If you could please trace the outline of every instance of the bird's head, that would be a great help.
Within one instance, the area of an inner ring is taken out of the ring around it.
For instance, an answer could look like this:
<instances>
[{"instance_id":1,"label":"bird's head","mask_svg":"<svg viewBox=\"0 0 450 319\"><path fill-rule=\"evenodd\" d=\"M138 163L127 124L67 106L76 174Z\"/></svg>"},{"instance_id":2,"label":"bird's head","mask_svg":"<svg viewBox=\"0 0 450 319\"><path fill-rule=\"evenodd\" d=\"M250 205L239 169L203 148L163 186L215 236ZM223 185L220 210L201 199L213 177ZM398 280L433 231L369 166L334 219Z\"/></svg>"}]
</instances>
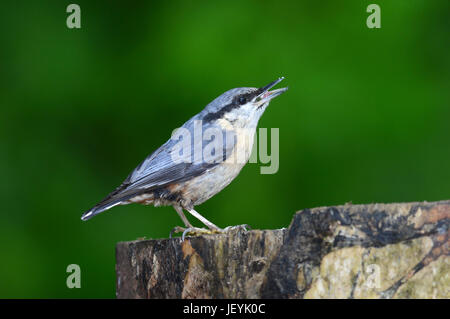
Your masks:
<instances>
[{"instance_id":1,"label":"bird's head","mask_svg":"<svg viewBox=\"0 0 450 319\"><path fill-rule=\"evenodd\" d=\"M256 127L259 119L269 104L272 99L286 91L287 87L269 91L272 88L285 78L281 77L265 86L260 88L245 87L232 89L224 93L207 105L203 112L203 121L210 122L221 121L225 120L236 128L247 128Z\"/></svg>"}]
</instances>

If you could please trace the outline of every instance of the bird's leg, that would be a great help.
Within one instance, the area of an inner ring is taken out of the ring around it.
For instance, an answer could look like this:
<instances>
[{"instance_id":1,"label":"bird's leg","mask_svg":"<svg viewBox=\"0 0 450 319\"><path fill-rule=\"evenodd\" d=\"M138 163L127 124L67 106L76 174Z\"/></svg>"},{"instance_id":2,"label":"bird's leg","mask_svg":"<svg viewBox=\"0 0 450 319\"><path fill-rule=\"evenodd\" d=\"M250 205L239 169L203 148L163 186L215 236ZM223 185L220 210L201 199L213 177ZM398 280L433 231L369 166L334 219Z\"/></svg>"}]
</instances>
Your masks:
<instances>
[{"instance_id":1,"label":"bird's leg","mask_svg":"<svg viewBox=\"0 0 450 319\"><path fill-rule=\"evenodd\" d=\"M183 208L181 206L175 205L174 204L174 209L175 209L185 225L185 228L178 226L175 227L170 233L170 239L174 233L178 233L182 232L183 233L182 238L183 242L186 235L195 235L210 234L215 233L211 230L200 228L194 227L188 220L183 212ZM215 226L218 231L220 229L219 228L205 219L204 219L200 214L196 213L201 217L210 224L206 226L211 228L210 225L213 227Z\"/></svg>"},{"instance_id":2,"label":"bird's leg","mask_svg":"<svg viewBox=\"0 0 450 319\"><path fill-rule=\"evenodd\" d=\"M220 228L205 218L200 214L193 209L186 209L188 212L198 219L210 229L208 229L195 227L190 224L183 212L183 209L179 206L173 206L185 224L186 228L183 228L178 226L173 229L170 234L170 238L172 238L172 234L182 232L182 242L188 234L189 235L194 236L198 236L208 234L223 234L229 231L237 229L243 229L245 232L250 227L247 225L229 226L224 229Z\"/></svg>"},{"instance_id":3,"label":"bird's leg","mask_svg":"<svg viewBox=\"0 0 450 319\"><path fill-rule=\"evenodd\" d=\"M184 233L186 229L192 229L194 228L187 218L186 217L181 206L175 205L174 204L174 209L175 209L179 216L182 220L186 228L185 228L178 226L177 226L171 230L169 237L172 238L172 236L174 233L178 233L182 232Z\"/></svg>"},{"instance_id":4,"label":"bird's leg","mask_svg":"<svg viewBox=\"0 0 450 319\"><path fill-rule=\"evenodd\" d=\"M174 206L180 216L185 223L186 229L178 226L174 228L171 232L170 237L172 237L172 234L175 233L183 232L182 237L183 242L187 235L197 236L207 234L213 234L222 233L226 232L205 218L193 209L185 209L190 213L208 227L209 229L193 227L187 220L182 211L182 207Z\"/></svg>"},{"instance_id":5,"label":"bird's leg","mask_svg":"<svg viewBox=\"0 0 450 319\"><path fill-rule=\"evenodd\" d=\"M252 228L250 226L246 224L233 226L229 226L223 229L220 228L214 224L209 221L193 209L188 209L188 212L192 214L193 216L197 218L202 222L210 229L212 233L225 233L231 230L240 229L246 231L248 230Z\"/></svg>"},{"instance_id":6,"label":"bird's leg","mask_svg":"<svg viewBox=\"0 0 450 319\"><path fill-rule=\"evenodd\" d=\"M210 221L209 221L197 212L192 208L191 209L187 209L188 212L198 219L205 225L213 232L222 232L224 231Z\"/></svg>"},{"instance_id":7,"label":"bird's leg","mask_svg":"<svg viewBox=\"0 0 450 319\"><path fill-rule=\"evenodd\" d=\"M190 223L186 217L183 212L183 210L181 206L175 205L174 208L177 212L180 217L187 228L191 228L193 227L191 223Z\"/></svg>"}]
</instances>

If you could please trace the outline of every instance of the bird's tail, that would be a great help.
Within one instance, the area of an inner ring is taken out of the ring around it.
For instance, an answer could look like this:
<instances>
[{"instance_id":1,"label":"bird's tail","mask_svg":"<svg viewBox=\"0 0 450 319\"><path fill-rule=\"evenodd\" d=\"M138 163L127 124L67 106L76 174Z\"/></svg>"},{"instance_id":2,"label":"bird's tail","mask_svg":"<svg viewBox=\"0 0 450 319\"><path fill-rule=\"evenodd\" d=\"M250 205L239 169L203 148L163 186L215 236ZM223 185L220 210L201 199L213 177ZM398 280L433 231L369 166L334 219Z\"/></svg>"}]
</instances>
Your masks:
<instances>
[{"instance_id":1,"label":"bird's tail","mask_svg":"<svg viewBox=\"0 0 450 319\"><path fill-rule=\"evenodd\" d=\"M134 196L136 192L130 192L125 191L126 185L123 184L120 186L106 197L100 202L92 208L84 213L81 218L84 221L88 220L96 215L113 207L121 204L128 203L127 200Z\"/></svg>"},{"instance_id":2,"label":"bird's tail","mask_svg":"<svg viewBox=\"0 0 450 319\"><path fill-rule=\"evenodd\" d=\"M81 218L84 222L85 221L93 217L98 214L122 203L122 200L114 200L116 201L101 202L89 210L84 213Z\"/></svg>"}]
</instances>

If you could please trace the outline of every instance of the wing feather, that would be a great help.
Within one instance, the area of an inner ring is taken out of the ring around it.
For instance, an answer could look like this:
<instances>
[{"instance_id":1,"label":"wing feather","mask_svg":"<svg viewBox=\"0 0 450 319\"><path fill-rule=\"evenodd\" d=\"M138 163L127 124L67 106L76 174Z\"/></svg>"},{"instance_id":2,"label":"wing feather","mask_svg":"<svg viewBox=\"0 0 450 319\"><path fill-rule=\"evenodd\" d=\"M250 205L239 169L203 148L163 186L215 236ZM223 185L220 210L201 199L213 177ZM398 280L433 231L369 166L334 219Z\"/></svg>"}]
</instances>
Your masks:
<instances>
[{"instance_id":1,"label":"wing feather","mask_svg":"<svg viewBox=\"0 0 450 319\"><path fill-rule=\"evenodd\" d=\"M189 131L191 135L190 152L183 151L183 154L173 154L179 151L177 144L180 140L171 139L146 158L142 163L135 168L123 183L124 187L118 194L132 190L152 189L165 186L173 183L180 182L201 174L222 162L231 154L236 143L236 137L234 132L210 125L204 125L201 132L194 132L193 126L186 123L183 127L190 127ZM216 151L208 154L204 154L205 150L209 143L213 143L216 138L222 139L215 145L222 147L221 151ZM210 128L214 129L216 133L210 140L204 141L200 135ZM200 161L196 162L193 155L195 150L203 152L200 156ZM207 155L207 160L202 156ZM219 132L221 136L218 138Z\"/></svg>"}]
</instances>

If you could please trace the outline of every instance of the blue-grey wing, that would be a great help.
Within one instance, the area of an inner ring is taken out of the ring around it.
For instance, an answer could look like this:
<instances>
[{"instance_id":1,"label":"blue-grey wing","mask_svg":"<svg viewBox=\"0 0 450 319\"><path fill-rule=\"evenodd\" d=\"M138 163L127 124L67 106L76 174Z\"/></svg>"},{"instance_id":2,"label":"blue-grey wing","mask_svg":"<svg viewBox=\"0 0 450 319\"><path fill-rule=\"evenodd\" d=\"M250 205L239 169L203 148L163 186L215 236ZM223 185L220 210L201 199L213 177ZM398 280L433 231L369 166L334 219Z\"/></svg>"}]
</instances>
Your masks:
<instances>
[{"instance_id":1,"label":"blue-grey wing","mask_svg":"<svg viewBox=\"0 0 450 319\"><path fill-rule=\"evenodd\" d=\"M182 132L174 134L172 138L144 160L128 177L123 184L127 184L125 190L136 189L150 189L164 186L173 183L183 181L202 174L209 169L225 161L232 152L236 142L236 137L233 131L226 131L215 127L203 126L201 131L194 132L193 128L189 129L182 127ZM186 136L189 132L190 141L186 141ZM208 136L204 140L205 132Z\"/></svg>"}]
</instances>

